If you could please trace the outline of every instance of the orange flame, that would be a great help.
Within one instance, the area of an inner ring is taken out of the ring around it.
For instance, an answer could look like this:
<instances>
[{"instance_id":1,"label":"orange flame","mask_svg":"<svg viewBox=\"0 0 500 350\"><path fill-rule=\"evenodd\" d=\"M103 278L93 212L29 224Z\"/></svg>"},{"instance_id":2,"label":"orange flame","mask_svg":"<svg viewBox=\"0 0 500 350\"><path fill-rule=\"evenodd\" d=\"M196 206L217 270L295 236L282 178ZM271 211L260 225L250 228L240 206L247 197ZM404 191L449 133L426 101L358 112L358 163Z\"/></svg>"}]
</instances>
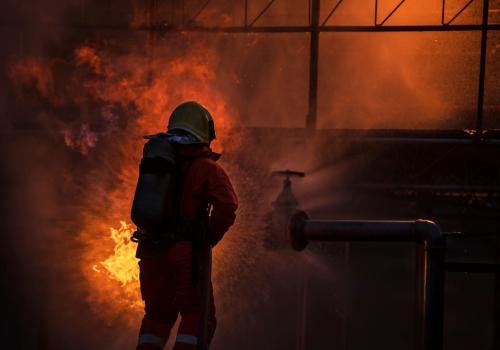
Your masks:
<instances>
[{"instance_id":1,"label":"orange flame","mask_svg":"<svg viewBox=\"0 0 500 350\"><path fill-rule=\"evenodd\" d=\"M66 113L67 106L76 107L75 115L79 119L50 124L57 126L55 136L60 138L68 147L92 159L94 151L102 157L100 161L92 166L93 170L86 183L87 198L81 200L81 211L75 219L82 227L78 235L85 248L81 257L80 269L88 283L88 299L91 306L101 315L110 320L120 316L131 322L139 321L142 304L138 280L138 265L135 256L136 245L129 241L134 228L124 220L128 217L137 178L138 166L144 141L142 136L165 130L169 113L176 105L187 100L196 100L205 105L213 114L218 132L218 138L212 146L217 151L237 149L239 142L234 133L230 135L235 114L230 111L222 93L215 88L217 56L213 50L199 43L194 43L177 54L171 48L149 58L140 53L116 54L108 47L84 46L74 49L72 56L55 60L44 60L37 58L24 58L14 63L10 70L10 76L23 95L25 86L34 89L59 113L58 107L64 106L62 113ZM110 230L111 236L107 238L101 234ZM117 222L121 223L118 228L108 228Z\"/></svg>"},{"instance_id":2,"label":"orange flame","mask_svg":"<svg viewBox=\"0 0 500 350\"><path fill-rule=\"evenodd\" d=\"M139 271L137 261L135 257L135 251L136 247L134 243L129 240L134 230L132 226L124 221L121 221L119 229L110 228L111 238L115 244L114 253L105 260L100 262L99 265L105 268L107 276L111 279L120 283L126 295L130 296L130 307L136 309L142 309L143 304L137 292L139 289ZM104 273L97 264L91 268L98 273Z\"/></svg>"},{"instance_id":3,"label":"orange flame","mask_svg":"<svg viewBox=\"0 0 500 350\"><path fill-rule=\"evenodd\" d=\"M135 245L129 240L134 230L131 225L121 220L119 229L110 228L112 238L116 245L114 248L114 254L99 264L105 267L109 273L111 278L117 280L124 286L130 283L137 282L139 279L139 273L135 263L137 262L135 255Z\"/></svg>"}]
</instances>

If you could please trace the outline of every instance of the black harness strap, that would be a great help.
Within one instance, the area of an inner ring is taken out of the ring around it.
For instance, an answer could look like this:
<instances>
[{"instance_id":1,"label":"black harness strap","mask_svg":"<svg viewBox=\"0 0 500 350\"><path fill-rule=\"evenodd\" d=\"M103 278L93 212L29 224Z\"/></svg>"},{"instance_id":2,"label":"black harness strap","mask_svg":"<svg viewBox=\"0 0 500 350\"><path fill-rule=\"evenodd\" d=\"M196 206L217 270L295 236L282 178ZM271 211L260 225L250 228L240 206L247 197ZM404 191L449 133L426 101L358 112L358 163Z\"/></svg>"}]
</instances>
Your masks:
<instances>
[{"instance_id":1,"label":"black harness strap","mask_svg":"<svg viewBox=\"0 0 500 350\"><path fill-rule=\"evenodd\" d=\"M192 247L192 259L191 280L194 285L197 284L200 279L201 272L200 257L201 256L206 227L205 223L208 213L203 204L197 219L197 225L195 234L191 237ZM200 158L211 156L211 152L205 152L207 153L192 157L182 157L183 160L187 161L187 165L180 168L180 180L178 183L176 197L176 202L173 206L177 209L175 222L182 222L182 219L180 215L180 211L182 198L182 191L185 181L186 176L188 173L194 160Z\"/></svg>"}]
</instances>

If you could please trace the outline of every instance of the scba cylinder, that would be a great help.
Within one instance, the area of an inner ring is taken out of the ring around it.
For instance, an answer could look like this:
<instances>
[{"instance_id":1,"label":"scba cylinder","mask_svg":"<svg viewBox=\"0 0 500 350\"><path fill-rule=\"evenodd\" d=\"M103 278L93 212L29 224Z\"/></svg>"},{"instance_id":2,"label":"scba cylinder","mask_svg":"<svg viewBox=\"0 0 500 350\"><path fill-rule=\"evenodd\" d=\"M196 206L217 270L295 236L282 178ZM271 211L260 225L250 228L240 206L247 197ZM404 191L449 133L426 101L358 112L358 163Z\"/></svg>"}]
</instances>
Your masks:
<instances>
[{"instance_id":1,"label":"scba cylinder","mask_svg":"<svg viewBox=\"0 0 500 350\"><path fill-rule=\"evenodd\" d=\"M149 230L153 230L163 226L171 215L172 207L172 203L168 200L174 196L169 195L173 190L175 155L173 147L165 134L159 134L149 140L145 145L139 171L139 176L132 206L131 218L135 225L142 229Z\"/></svg>"}]
</instances>

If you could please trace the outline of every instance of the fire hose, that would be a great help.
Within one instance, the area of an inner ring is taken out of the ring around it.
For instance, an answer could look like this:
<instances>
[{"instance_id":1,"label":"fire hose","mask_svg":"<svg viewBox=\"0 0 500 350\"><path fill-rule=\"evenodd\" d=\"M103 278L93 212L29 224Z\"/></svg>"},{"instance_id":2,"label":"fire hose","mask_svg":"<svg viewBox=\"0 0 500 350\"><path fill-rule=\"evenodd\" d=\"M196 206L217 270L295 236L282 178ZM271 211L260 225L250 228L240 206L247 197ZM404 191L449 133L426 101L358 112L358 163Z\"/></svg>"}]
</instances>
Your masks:
<instances>
[{"instance_id":1,"label":"fire hose","mask_svg":"<svg viewBox=\"0 0 500 350\"><path fill-rule=\"evenodd\" d=\"M211 281L212 259L212 248L210 242L206 239L202 246L201 257L202 266L203 266L201 279L202 303L202 312L199 327L198 350L208 350L207 336L208 330L208 322L210 310Z\"/></svg>"},{"instance_id":2,"label":"fire hose","mask_svg":"<svg viewBox=\"0 0 500 350\"><path fill-rule=\"evenodd\" d=\"M212 246L209 239L208 231L212 206L209 204L207 209L206 224L200 252L200 262L202 267L200 279L201 285L201 301L202 311L199 325L198 350L208 350L208 343L207 339L208 333L208 323L210 310L211 288L212 260Z\"/></svg>"}]
</instances>

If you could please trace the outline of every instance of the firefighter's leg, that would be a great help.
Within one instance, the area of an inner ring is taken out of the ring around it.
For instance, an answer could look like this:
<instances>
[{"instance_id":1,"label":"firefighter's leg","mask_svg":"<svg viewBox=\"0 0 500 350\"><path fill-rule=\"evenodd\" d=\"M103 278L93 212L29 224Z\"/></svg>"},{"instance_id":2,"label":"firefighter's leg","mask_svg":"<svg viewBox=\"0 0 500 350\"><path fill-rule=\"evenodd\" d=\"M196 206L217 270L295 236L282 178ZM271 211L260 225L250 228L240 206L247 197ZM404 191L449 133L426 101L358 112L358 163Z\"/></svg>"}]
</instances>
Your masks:
<instances>
[{"instance_id":1,"label":"firefighter's leg","mask_svg":"<svg viewBox=\"0 0 500 350\"><path fill-rule=\"evenodd\" d=\"M167 341L171 330L177 318L178 312L173 303L173 292L171 286L172 275L164 259L160 258L148 258L140 261L140 271L141 293L145 303L145 314L142 322L138 341L137 350L158 350L163 348Z\"/></svg>"},{"instance_id":2,"label":"firefighter's leg","mask_svg":"<svg viewBox=\"0 0 500 350\"><path fill-rule=\"evenodd\" d=\"M193 350L197 349L198 341L198 336L201 318L203 313L202 306L202 298L200 288L200 286L195 287L193 285L181 307L181 321L177 335L174 350ZM213 293L213 289L210 287L210 299L207 329L207 344L210 344L213 338L215 332L216 326L215 307Z\"/></svg>"},{"instance_id":3,"label":"firefighter's leg","mask_svg":"<svg viewBox=\"0 0 500 350\"><path fill-rule=\"evenodd\" d=\"M173 263L175 266L175 273L173 277L173 282L175 286L175 293L174 297L177 309L181 312L182 319L178 331L174 348L175 350L190 349L196 349L198 343L199 321L201 317L201 306L202 302L201 291L201 284L194 285L192 279L192 246L191 242L184 241L176 243L176 254ZM213 306L213 297L211 304L212 304L210 322L211 327L210 338L212 337L215 326L215 309Z\"/></svg>"}]
</instances>

